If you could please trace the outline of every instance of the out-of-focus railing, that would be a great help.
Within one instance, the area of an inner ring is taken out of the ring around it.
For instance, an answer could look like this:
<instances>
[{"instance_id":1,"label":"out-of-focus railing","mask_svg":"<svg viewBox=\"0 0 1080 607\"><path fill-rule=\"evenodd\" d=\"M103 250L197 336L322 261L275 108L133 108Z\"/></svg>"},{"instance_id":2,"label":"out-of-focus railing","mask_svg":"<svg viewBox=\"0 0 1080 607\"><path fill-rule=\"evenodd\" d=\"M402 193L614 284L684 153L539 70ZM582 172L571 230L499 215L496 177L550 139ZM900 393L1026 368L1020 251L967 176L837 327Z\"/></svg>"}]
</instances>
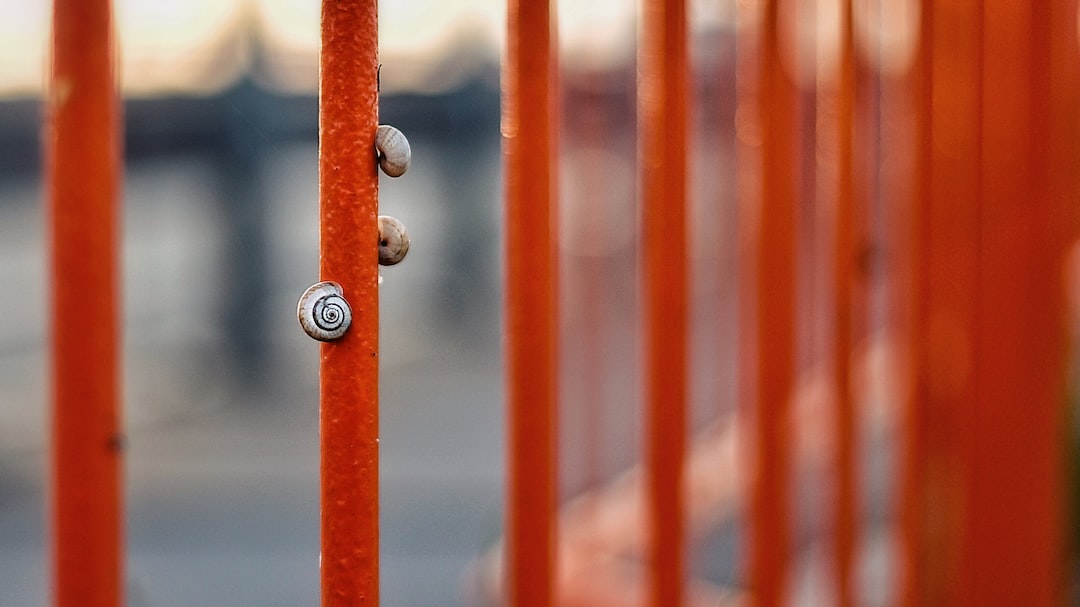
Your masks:
<instances>
[{"instance_id":1,"label":"out-of-focus railing","mask_svg":"<svg viewBox=\"0 0 1080 607\"><path fill-rule=\"evenodd\" d=\"M555 232L556 210L598 225L620 219L603 211L602 163L572 174L594 196L569 209L555 196L566 177L548 165L552 140L602 146L603 128L569 134L549 122L560 68L570 83L575 65L552 65L549 46L516 44L532 31L547 39L554 26L546 10L511 9L504 86L507 176L510 471L505 571L492 566L480 593L513 605L705 605L728 600L775 606L798 596L830 604L1062 604L1066 593L1069 295L1077 216L1077 6L1072 0L1030 5L993 1L872 3L841 0L809 6L765 0L739 4L737 80L718 84L737 94L733 142L738 151L738 338L739 407L708 424L691 421L687 412L688 338L698 327L688 317L696 273L687 281L687 193L699 177L687 168L685 152L722 133L691 130L687 106L713 77L693 68L683 2L646 2L639 15L637 81L641 353L642 453L628 474L605 485L592 473L605 422L591 415L583 449L558 450L551 426L560 410L551 363L585 348L589 399L603 394L602 331L588 326L585 340L552 346L557 318L605 318L596 286L584 311L534 307L551 300L553 252L588 248L593 242L549 244L578 231ZM689 570L686 534L700 535L735 517L746 504L744 564L727 589ZM549 507L556 471L586 466L591 480L578 497L554 512ZM815 509L817 585L802 582L807 491L824 507ZM561 92L567 106L586 109L592 85ZM724 204L722 192L706 192L703 206ZM596 125L575 114L567 122Z\"/></svg>"}]
</instances>

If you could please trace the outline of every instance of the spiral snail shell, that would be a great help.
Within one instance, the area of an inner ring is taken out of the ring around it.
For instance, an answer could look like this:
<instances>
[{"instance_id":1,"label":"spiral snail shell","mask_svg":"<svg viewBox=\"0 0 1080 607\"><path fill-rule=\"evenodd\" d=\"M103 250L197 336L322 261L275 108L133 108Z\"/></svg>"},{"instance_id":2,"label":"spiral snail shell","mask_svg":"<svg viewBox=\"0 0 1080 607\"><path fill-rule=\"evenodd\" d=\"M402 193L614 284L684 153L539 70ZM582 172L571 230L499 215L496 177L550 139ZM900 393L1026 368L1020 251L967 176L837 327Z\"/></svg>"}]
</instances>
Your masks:
<instances>
[{"instance_id":1,"label":"spiral snail shell","mask_svg":"<svg viewBox=\"0 0 1080 607\"><path fill-rule=\"evenodd\" d=\"M343 296L343 289L337 282L325 281L314 284L305 291L298 302L297 313L300 325L309 336L320 341L330 341L338 339L345 333L351 323L351 308Z\"/></svg>"},{"instance_id":2,"label":"spiral snail shell","mask_svg":"<svg viewBox=\"0 0 1080 607\"><path fill-rule=\"evenodd\" d=\"M379 125L376 132L375 145L380 166L384 173L391 177L399 177L405 173L409 167L411 159L411 149L408 141L404 134L395 127L387 125Z\"/></svg>"},{"instance_id":3,"label":"spiral snail shell","mask_svg":"<svg viewBox=\"0 0 1080 607\"><path fill-rule=\"evenodd\" d=\"M408 233L404 225L398 219L388 216L379 216L379 244L378 248L379 254L379 264L385 266L395 265L404 259L409 250L410 240Z\"/></svg>"}]
</instances>

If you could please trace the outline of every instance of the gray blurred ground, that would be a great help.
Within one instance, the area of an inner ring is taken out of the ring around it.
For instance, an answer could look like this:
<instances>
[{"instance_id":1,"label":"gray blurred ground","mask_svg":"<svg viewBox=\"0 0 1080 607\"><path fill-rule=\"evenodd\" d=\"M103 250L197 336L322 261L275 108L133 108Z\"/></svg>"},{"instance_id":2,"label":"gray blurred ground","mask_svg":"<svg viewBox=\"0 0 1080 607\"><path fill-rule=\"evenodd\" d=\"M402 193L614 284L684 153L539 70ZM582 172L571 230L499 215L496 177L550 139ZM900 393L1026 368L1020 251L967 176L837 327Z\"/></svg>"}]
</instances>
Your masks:
<instances>
[{"instance_id":1,"label":"gray blurred ground","mask_svg":"<svg viewBox=\"0 0 1080 607\"><path fill-rule=\"evenodd\" d=\"M273 404L274 409L223 407L186 415L130 431L127 470L127 556L129 605L168 606L195 605L318 605L318 469L317 418L313 390L297 390L292 403ZM493 366L480 361L461 366L443 355L388 372L384 382L382 432L382 544L384 605L454 605L465 564L499 533L501 493L498 383ZM5 457L5 480L0 501L0 605L45 605L46 588L40 454ZM415 382L414 370L425 370Z\"/></svg>"}]
</instances>

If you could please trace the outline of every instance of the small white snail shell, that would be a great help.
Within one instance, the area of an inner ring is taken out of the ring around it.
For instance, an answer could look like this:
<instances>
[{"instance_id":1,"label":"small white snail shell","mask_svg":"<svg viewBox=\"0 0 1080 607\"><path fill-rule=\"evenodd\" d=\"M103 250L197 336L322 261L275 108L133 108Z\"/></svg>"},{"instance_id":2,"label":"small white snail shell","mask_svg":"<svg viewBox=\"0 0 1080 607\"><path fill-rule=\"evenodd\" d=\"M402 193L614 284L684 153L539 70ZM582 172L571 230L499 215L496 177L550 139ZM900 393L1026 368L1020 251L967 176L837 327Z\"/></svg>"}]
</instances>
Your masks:
<instances>
[{"instance_id":1,"label":"small white snail shell","mask_svg":"<svg viewBox=\"0 0 1080 607\"><path fill-rule=\"evenodd\" d=\"M375 145L379 163L384 173L391 177L399 177L405 173L409 167L411 159L411 149L408 141L404 134L393 126L385 125L379 125L376 132Z\"/></svg>"},{"instance_id":2,"label":"small white snail shell","mask_svg":"<svg viewBox=\"0 0 1080 607\"><path fill-rule=\"evenodd\" d=\"M351 323L351 308L343 296L343 289L337 282L325 281L314 284L305 291L298 303L297 312L299 323L309 336L320 341L331 341L340 338L346 331Z\"/></svg>"},{"instance_id":3,"label":"small white snail shell","mask_svg":"<svg viewBox=\"0 0 1080 607\"><path fill-rule=\"evenodd\" d=\"M398 219L388 216L379 216L379 264L385 266L395 265L404 259L409 250L410 240L408 233L404 225Z\"/></svg>"}]
</instances>

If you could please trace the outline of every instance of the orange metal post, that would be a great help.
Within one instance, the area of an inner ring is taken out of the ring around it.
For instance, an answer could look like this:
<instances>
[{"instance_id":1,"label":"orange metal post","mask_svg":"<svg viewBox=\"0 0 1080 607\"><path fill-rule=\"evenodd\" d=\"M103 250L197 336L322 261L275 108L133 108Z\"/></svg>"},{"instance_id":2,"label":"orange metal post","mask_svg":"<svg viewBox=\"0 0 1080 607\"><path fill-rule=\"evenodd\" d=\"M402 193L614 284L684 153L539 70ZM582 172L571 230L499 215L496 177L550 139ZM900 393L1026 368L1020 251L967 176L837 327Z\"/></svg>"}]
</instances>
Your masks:
<instances>
[{"instance_id":1,"label":"orange metal post","mask_svg":"<svg viewBox=\"0 0 1080 607\"><path fill-rule=\"evenodd\" d=\"M48 122L44 139L47 161L52 257L52 476L53 554L55 604L61 606L115 607L121 603L122 588L120 459L122 443L119 400L118 283L119 184L121 165L119 135L120 107L114 68L111 4L108 0L58 0L54 1L52 67L48 101Z\"/></svg>"},{"instance_id":2,"label":"orange metal post","mask_svg":"<svg viewBox=\"0 0 1080 607\"><path fill-rule=\"evenodd\" d=\"M507 341L509 473L506 601L516 607L551 606L554 599L554 524L557 495L555 458L557 395L557 259L553 229L556 224L554 152L557 126L554 98L557 84L550 9L547 0L511 0L507 6L508 32L503 77L503 109L502 128L504 140L506 204L506 325Z\"/></svg>"},{"instance_id":3,"label":"orange metal post","mask_svg":"<svg viewBox=\"0 0 1080 607\"><path fill-rule=\"evenodd\" d=\"M928 256L923 238L929 231L928 217L931 195L932 140L931 133L931 70L933 50L933 0L920 0L918 35L911 64L904 73L884 86L883 97L889 105L885 124L895 124L883 145L889 152L891 163L886 164L886 196L889 200L889 239L894 249L901 252L890 275L891 300L904 358L902 393L904 397L902 471L898 510L901 542L902 569L899 603L905 607L917 607L925 603L927 579L924 555L928 554L928 526L925 518L927 498L924 476L928 461L926 417L927 371L925 360L929 311L927 278Z\"/></svg>"},{"instance_id":4,"label":"orange metal post","mask_svg":"<svg viewBox=\"0 0 1080 607\"><path fill-rule=\"evenodd\" d=\"M975 605L1053 605L1066 603L1065 475L1067 336L1064 275L1067 248L1076 236L1075 205L1077 111L1076 70L1076 2L1013 3L1006 0L987 0L982 4L983 42L981 117L981 200L978 249L979 269L973 295L978 303L975 408L966 410L964 429L974 437L968 462L969 478L961 576L963 603Z\"/></svg>"},{"instance_id":5,"label":"orange metal post","mask_svg":"<svg viewBox=\"0 0 1080 607\"><path fill-rule=\"evenodd\" d=\"M319 120L320 230L321 278L340 283L353 311L352 325L341 340L321 345L321 399L320 422L321 456L321 580L323 606L379 605L378 312L377 218L378 186L374 140L378 118L377 2L369 0L324 0L322 8L322 38Z\"/></svg>"},{"instance_id":6,"label":"orange metal post","mask_svg":"<svg viewBox=\"0 0 1080 607\"><path fill-rule=\"evenodd\" d=\"M682 482L686 440L687 256L686 198L687 194L687 101L689 86L685 1L681 0L649 0L643 6L639 61L638 107L639 117L639 161L644 212L643 225L644 300L647 428L646 445L649 500L650 556L652 571L651 604L657 607L682 605L685 555L683 488Z\"/></svg>"},{"instance_id":7,"label":"orange metal post","mask_svg":"<svg viewBox=\"0 0 1080 607\"><path fill-rule=\"evenodd\" d=\"M917 338L913 361L917 384L912 420L918 424L908 448L921 450L908 459L912 466L907 507L916 536L909 539L910 588L906 591L909 604L956 604L961 599L958 573L962 568L962 522L967 505L965 459L969 456L972 432L963 420L972 418L975 397L972 365L978 340L975 322L978 312L975 290L979 264L978 239L980 145L982 134L979 122L981 47L979 0L952 0L927 6L925 42L928 46L925 93L917 101L927 121L923 154L927 154L925 199L914 202L920 220L914 227L912 246L919 261L916 271L920 284L916 323Z\"/></svg>"},{"instance_id":8,"label":"orange metal post","mask_svg":"<svg viewBox=\"0 0 1080 607\"><path fill-rule=\"evenodd\" d=\"M753 327L752 339L743 339L744 359L756 360L756 368L745 376L751 378L747 401L754 404L752 447L756 467L752 484L748 582L758 605L778 605L785 599L790 539L789 434L786 421L792 392L795 358L795 256L798 153L798 94L786 61L781 58L785 43L781 38L779 1L767 0L759 7L749 6L748 10L760 10L760 15L747 17L750 23L756 23L757 30L739 38L742 52L751 54L754 63L742 63L743 78L752 79L757 95L747 107L757 128L745 124L739 127L746 132L741 165L758 171L752 188L741 187L743 220L749 232L748 256L744 263L745 315Z\"/></svg>"},{"instance_id":9,"label":"orange metal post","mask_svg":"<svg viewBox=\"0 0 1080 607\"><path fill-rule=\"evenodd\" d=\"M856 245L856 224L855 174L856 68L851 0L842 0L839 4L839 29L836 40L838 61L833 74L819 74L819 79L824 78L824 97L819 91L819 112L826 113L826 121L819 121L819 127L829 125L832 131L818 136L835 138L835 163L830 176L835 179L834 208L833 344L837 449L835 469L836 483L833 528L835 536L835 566L837 601L840 606L853 605L853 578L858 510L856 500L855 421L856 417L850 383L855 294L855 279L860 269Z\"/></svg>"},{"instance_id":10,"label":"orange metal post","mask_svg":"<svg viewBox=\"0 0 1080 607\"><path fill-rule=\"evenodd\" d=\"M924 582L919 604L962 604L961 582L964 509L971 506L967 495L970 479L966 461L970 456L972 429L966 422L975 416L976 397L972 366L980 336L975 323L978 313L976 290L979 267L980 148L983 137L978 110L982 94L980 71L983 61L979 0L951 0L933 5L930 86L928 98L930 122L930 196L920 236L925 252L926 305L924 350L918 354L926 381L923 445L926 468L922 468L923 500L919 505L926 523L920 574Z\"/></svg>"},{"instance_id":11,"label":"orange metal post","mask_svg":"<svg viewBox=\"0 0 1080 607\"><path fill-rule=\"evenodd\" d=\"M1077 55L1074 0L1028 5L1001 1L957 0L924 4L922 47L914 81L926 83L914 96L918 154L910 249L915 291L911 301L912 387L902 511L907 571L903 599L905 605L944 604L1010 605L1015 603L1054 604L1064 601L1064 451L1066 344L1064 274L1066 253L1076 234L1076 215Z\"/></svg>"}]
</instances>

